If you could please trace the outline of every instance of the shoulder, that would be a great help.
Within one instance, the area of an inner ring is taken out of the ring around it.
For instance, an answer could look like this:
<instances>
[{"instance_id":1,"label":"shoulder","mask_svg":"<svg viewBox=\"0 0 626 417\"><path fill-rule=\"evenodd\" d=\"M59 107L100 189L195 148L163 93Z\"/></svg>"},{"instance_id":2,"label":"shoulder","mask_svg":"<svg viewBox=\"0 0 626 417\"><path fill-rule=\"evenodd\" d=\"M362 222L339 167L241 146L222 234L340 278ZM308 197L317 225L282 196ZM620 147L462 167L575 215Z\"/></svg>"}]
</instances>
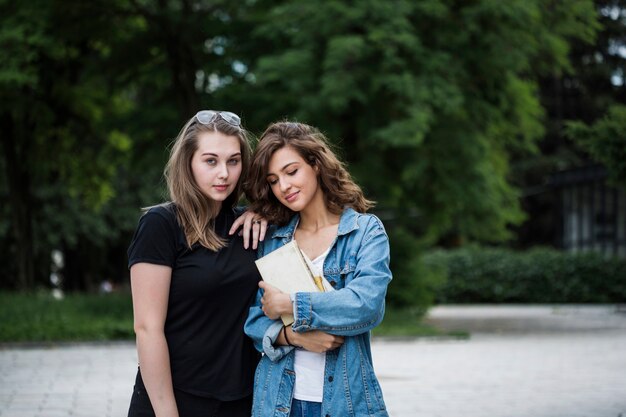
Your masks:
<instances>
[{"instance_id":1,"label":"shoulder","mask_svg":"<svg viewBox=\"0 0 626 417\"><path fill-rule=\"evenodd\" d=\"M387 236L385 228L380 218L373 214L369 213L357 213L357 223L359 228L365 236L364 235L365 242L373 237L381 234Z\"/></svg>"},{"instance_id":2,"label":"shoulder","mask_svg":"<svg viewBox=\"0 0 626 417\"><path fill-rule=\"evenodd\" d=\"M171 202L164 203L148 207L145 212L143 216L150 215L156 215L165 218L176 218L176 205Z\"/></svg>"},{"instance_id":3,"label":"shoulder","mask_svg":"<svg viewBox=\"0 0 626 417\"><path fill-rule=\"evenodd\" d=\"M369 213L361 213L347 207L344 211L341 217L339 234L346 234L362 236L366 240L379 234L386 234L385 228L382 222L376 215Z\"/></svg>"},{"instance_id":4,"label":"shoulder","mask_svg":"<svg viewBox=\"0 0 626 417\"><path fill-rule=\"evenodd\" d=\"M356 213L357 219L357 223L359 227L370 228L379 228L384 230L384 226L380 218L373 214L369 213Z\"/></svg>"},{"instance_id":5,"label":"shoulder","mask_svg":"<svg viewBox=\"0 0 626 417\"><path fill-rule=\"evenodd\" d=\"M178 224L175 204L170 202L148 207L141 217L140 223L159 225L166 225L172 227L176 227Z\"/></svg>"},{"instance_id":6,"label":"shoulder","mask_svg":"<svg viewBox=\"0 0 626 417\"><path fill-rule=\"evenodd\" d=\"M233 214L234 214L235 218L237 218L243 214L248 210L248 207L246 206L234 206L232 210Z\"/></svg>"},{"instance_id":7,"label":"shoulder","mask_svg":"<svg viewBox=\"0 0 626 417\"><path fill-rule=\"evenodd\" d=\"M268 224L268 226L266 232L266 236L267 236L270 238L267 240L276 239L280 236L277 236L277 234L278 226L274 224Z\"/></svg>"},{"instance_id":8,"label":"shoulder","mask_svg":"<svg viewBox=\"0 0 626 417\"><path fill-rule=\"evenodd\" d=\"M295 215L285 224L278 225L276 224L270 224L266 232L266 238L259 247L258 256L263 256L277 249L293 239L295 229L299 219L299 215Z\"/></svg>"},{"instance_id":9,"label":"shoulder","mask_svg":"<svg viewBox=\"0 0 626 417\"><path fill-rule=\"evenodd\" d=\"M258 257L261 257L271 252L279 247L283 245L283 238L276 233L279 227L275 225L269 225L266 232L265 238L261 243L260 241L257 253Z\"/></svg>"},{"instance_id":10,"label":"shoulder","mask_svg":"<svg viewBox=\"0 0 626 417\"><path fill-rule=\"evenodd\" d=\"M147 209L141 217L133 238L127 252L129 261L129 267L138 262L145 262L173 267L177 251L181 241L181 231L176 219L176 213L172 205L168 204L162 204Z\"/></svg>"}]
</instances>

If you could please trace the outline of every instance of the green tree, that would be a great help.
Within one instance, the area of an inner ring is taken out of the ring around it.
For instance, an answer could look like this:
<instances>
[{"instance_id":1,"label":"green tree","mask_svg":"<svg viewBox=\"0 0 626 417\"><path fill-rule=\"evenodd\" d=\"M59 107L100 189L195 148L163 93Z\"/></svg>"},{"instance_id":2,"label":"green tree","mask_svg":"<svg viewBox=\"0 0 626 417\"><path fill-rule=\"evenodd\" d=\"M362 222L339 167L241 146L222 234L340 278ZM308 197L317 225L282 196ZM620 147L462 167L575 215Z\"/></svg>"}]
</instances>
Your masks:
<instances>
[{"instance_id":1,"label":"green tree","mask_svg":"<svg viewBox=\"0 0 626 417\"><path fill-rule=\"evenodd\" d=\"M519 203L519 192L510 179L509 162L512 156L535 152L537 141L542 137L544 112L538 97L538 77L567 70L570 40L592 41L598 26L592 1L499 1L483 0L470 2L433 0L380 2L374 1L313 3L299 0L287 2L259 1L255 7L270 10L266 13L250 14L253 35L238 41L255 44L257 53L250 61L248 83L252 95L259 100L262 116L283 115L318 125L344 149L352 171L370 195L379 202L378 211L392 228L407 229L415 239L403 238L391 243L418 248L440 242L496 242L511 238L511 226L521 223L525 217ZM407 248L396 247L395 265L406 263Z\"/></svg>"},{"instance_id":2,"label":"green tree","mask_svg":"<svg viewBox=\"0 0 626 417\"><path fill-rule=\"evenodd\" d=\"M125 251L142 206L158 203L164 198L161 175L169 144L183 122L201 107L222 108L215 92L228 85L230 78L239 74L228 34L232 29L243 31L235 17L236 5L225 1L98 1L35 1L26 3L0 1L0 43L3 47L0 53L0 122L2 126L0 196L7 196L0 222L1 246L15 262L1 272L0 281L3 286L27 289L47 282L51 249L60 249L66 254L65 289L92 289L99 280L125 274Z\"/></svg>"},{"instance_id":3,"label":"green tree","mask_svg":"<svg viewBox=\"0 0 626 417\"><path fill-rule=\"evenodd\" d=\"M353 4L332 0L321 5L303 1L284 2L273 6L253 32L257 44L276 45L268 55L263 48L250 70L255 80L252 88L266 92L263 108L319 125L345 149L353 170L384 208L418 215L421 233L433 242L450 233L471 239L494 241L510 238L508 226L524 219L517 200L518 193L507 180L510 153L531 151L543 133L543 110L537 98L536 76L547 71L559 71L567 67L568 37L592 40L596 25L593 4L587 1L553 2L547 8L542 1L477 2L445 2L433 0L419 2L405 1L386 2L364 1Z\"/></svg>"},{"instance_id":4,"label":"green tree","mask_svg":"<svg viewBox=\"0 0 626 417\"><path fill-rule=\"evenodd\" d=\"M626 57L623 53L624 41L626 34L626 2L622 0L595 0L594 5L599 25L594 42L590 42L585 37L569 36L569 65L560 70L544 71L539 78L539 96L546 115L544 120L545 134L537 144L538 152L533 154L513 154L511 176L514 184L524 190L523 206L528 216L528 221L515 230L517 246L526 247L539 244L552 245L558 232L558 223L554 221L554 213L559 211L560 203L559 195L545 186L550 174L563 170L590 164L590 155L566 135L566 124L568 120L590 124L604 116L613 104L626 104L626 89L624 85L624 75L626 71Z\"/></svg>"},{"instance_id":5,"label":"green tree","mask_svg":"<svg viewBox=\"0 0 626 417\"><path fill-rule=\"evenodd\" d=\"M573 74L563 80L569 96L576 96L575 107L576 111L563 114L558 121L561 125L561 136L571 139L584 153L581 159L590 157L595 161L601 163L607 168L610 180L618 186L626 186L626 55L623 50L626 46L626 0L602 0L595 3L602 27L597 40L593 45L576 45L573 61L574 69ZM567 144L572 148L572 143L568 141Z\"/></svg>"},{"instance_id":6,"label":"green tree","mask_svg":"<svg viewBox=\"0 0 626 417\"><path fill-rule=\"evenodd\" d=\"M567 124L567 135L578 143L594 160L603 164L607 169L611 181L615 184L622 187L626 187L626 106L622 105L615 105L609 109L608 114L591 125L588 125L582 122L571 122Z\"/></svg>"},{"instance_id":7,"label":"green tree","mask_svg":"<svg viewBox=\"0 0 626 417\"><path fill-rule=\"evenodd\" d=\"M115 118L123 101L119 96L111 96L105 86L107 81L94 65L102 54L97 41L107 27L90 21L88 36L76 38L72 30L82 23L84 32L87 26L84 20L71 21L72 14L56 2L37 1L22 3L4 1L0 4L1 16L0 43L3 47L0 57L0 123L3 131L1 143L2 147L3 187L6 192L12 244L8 256L16 260L14 270L9 269L2 277L5 286L28 289L44 282L48 275L51 249L77 245L78 236L90 236L93 241L105 238L108 232L103 207L115 194L113 182L130 146L128 137L108 125L110 119Z\"/></svg>"},{"instance_id":8,"label":"green tree","mask_svg":"<svg viewBox=\"0 0 626 417\"><path fill-rule=\"evenodd\" d=\"M590 42L597 28L593 4L590 0L555 1L526 0L461 2L452 0L327 2L260 0L254 2L125 0L81 2L77 0L16 3L0 0L0 123L3 130L0 193L9 202L1 208L0 237L15 263L16 281L6 269L2 278L6 285L29 287L45 280L50 249L60 247L69 255L67 271L75 288L88 288L97 278L110 273L123 273L126 247L141 207L162 199L161 174L167 146L182 123L199 108L226 108L241 114L247 126L258 133L267 123L284 117L295 118L321 127L342 149L356 178L379 204L377 213L385 220L391 236L396 275L394 299L410 302L403 290L426 291L436 280L413 283L411 273L422 268L414 255L434 242L501 241L511 237L510 227L524 218L509 167L510 159L533 152L544 131L545 112L538 98L538 78L566 72L571 41Z\"/></svg>"}]
</instances>

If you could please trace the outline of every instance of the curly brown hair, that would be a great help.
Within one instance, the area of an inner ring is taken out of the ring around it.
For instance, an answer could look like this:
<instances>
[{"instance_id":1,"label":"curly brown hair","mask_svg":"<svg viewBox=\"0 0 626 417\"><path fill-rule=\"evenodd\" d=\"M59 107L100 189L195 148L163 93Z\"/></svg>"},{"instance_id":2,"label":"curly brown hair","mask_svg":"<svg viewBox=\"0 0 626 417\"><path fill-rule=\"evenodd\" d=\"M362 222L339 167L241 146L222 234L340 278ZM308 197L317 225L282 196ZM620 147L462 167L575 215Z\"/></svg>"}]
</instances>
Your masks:
<instances>
[{"instance_id":1,"label":"curly brown hair","mask_svg":"<svg viewBox=\"0 0 626 417\"><path fill-rule=\"evenodd\" d=\"M330 212L340 215L345 207L350 207L359 212L364 213L373 206L374 202L366 199L361 189L354 181L342 162L331 149L328 139L317 129L304 123L283 121L271 124L261 136L253 155L248 178L244 186L245 193L251 204L252 209L272 223L283 225L296 213L281 204L274 195L266 178L268 172L270 160L274 153L284 147L290 147L312 166L317 166L319 170L320 185L323 192L325 203Z\"/></svg>"}]
</instances>

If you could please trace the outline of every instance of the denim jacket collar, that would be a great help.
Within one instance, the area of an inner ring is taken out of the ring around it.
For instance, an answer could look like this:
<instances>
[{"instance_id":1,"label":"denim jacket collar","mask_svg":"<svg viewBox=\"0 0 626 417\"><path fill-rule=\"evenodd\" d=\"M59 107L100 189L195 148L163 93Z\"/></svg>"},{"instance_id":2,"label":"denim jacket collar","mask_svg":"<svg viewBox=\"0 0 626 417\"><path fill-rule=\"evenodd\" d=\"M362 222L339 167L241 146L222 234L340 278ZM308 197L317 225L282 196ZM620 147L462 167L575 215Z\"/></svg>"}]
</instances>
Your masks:
<instances>
[{"instance_id":1,"label":"denim jacket collar","mask_svg":"<svg viewBox=\"0 0 626 417\"><path fill-rule=\"evenodd\" d=\"M337 235L339 236L347 234L359 228L358 225L358 213L351 208L345 208L340 218ZM294 234L297 225L299 221L300 216L297 212L285 226L279 227L272 233L272 238L284 238L291 239Z\"/></svg>"}]
</instances>

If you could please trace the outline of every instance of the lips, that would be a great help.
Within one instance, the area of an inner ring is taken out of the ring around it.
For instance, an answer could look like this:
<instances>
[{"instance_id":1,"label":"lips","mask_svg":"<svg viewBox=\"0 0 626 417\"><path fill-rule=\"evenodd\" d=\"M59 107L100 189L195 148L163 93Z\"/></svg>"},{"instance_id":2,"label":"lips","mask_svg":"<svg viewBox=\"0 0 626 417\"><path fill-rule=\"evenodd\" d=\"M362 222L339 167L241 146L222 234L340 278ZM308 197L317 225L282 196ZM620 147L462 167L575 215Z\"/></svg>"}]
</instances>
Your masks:
<instances>
[{"instance_id":1,"label":"lips","mask_svg":"<svg viewBox=\"0 0 626 417\"><path fill-rule=\"evenodd\" d=\"M285 200L289 202L292 202L296 199L299 192L295 192L290 194L289 193L286 197L285 195Z\"/></svg>"},{"instance_id":2,"label":"lips","mask_svg":"<svg viewBox=\"0 0 626 417\"><path fill-rule=\"evenodd\" d=\"M222 185L215 185L212 187L218 191L226 191L228 189L228 185L226 184Z\"/></svg>"}]
</instances>

